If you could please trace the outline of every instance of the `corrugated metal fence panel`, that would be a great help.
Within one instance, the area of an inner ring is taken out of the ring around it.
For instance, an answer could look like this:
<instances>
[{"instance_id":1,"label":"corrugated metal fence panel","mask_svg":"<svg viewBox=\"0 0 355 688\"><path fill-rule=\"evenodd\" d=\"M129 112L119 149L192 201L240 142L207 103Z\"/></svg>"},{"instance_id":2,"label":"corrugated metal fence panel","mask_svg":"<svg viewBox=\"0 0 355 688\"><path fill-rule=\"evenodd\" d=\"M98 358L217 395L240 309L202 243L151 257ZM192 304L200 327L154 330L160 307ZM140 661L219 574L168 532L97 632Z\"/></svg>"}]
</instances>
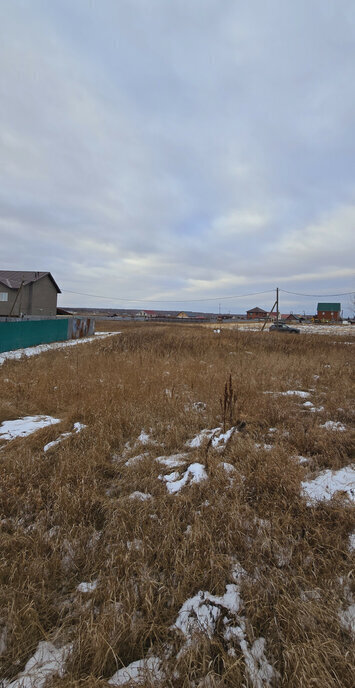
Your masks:
<instances>
[{"instance_id":1,"label":"corrugated metal fence panel","mask_svg":"<svg viewBox=\"0 0 355 688\"><path fill-rule=\"evenodd\" d=\"M64 341L68 339L68 319L64 318L58 319L28 321L0 322L0 352L9 351L16 349L23 348L40 344L58 341Z\"/></svg>"},{"instance_id":2,"label":"corrugated metal fence panel","mask_svg":"<svg viewBox=\"0 0 355 688\"><path fill-rule=\"evenodd\" d=\"M82 317L78 318L70 318L68 325L68 339L76 339L89 336L94 334L95 320L92 318L87 318Z\"/></svg>"}]
</instances>

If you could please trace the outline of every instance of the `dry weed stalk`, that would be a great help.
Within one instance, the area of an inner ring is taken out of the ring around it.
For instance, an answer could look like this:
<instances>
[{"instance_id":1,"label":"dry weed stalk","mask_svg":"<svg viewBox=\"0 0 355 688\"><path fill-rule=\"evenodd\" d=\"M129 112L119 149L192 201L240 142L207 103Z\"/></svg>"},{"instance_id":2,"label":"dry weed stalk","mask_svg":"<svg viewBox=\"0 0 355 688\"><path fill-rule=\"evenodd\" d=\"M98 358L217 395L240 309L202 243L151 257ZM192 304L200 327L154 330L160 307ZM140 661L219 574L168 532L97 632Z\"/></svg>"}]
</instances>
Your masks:
<instances>
[{"instance_id":1,"label":"dry weed stalk","mask_svg":"<svg viewBox=\"0 0 355 688\"><path fill-rule=\"evenodd\" d=\"M220 404L222 415L223 432L225 432L227 427L228 423L230 428L234 425L235 415L235 410L237 399L237 395L233 388L232 375L230 374L228 379L225 384L224 389L224 395L220 400Z\"/></svg>"}]
</instances>

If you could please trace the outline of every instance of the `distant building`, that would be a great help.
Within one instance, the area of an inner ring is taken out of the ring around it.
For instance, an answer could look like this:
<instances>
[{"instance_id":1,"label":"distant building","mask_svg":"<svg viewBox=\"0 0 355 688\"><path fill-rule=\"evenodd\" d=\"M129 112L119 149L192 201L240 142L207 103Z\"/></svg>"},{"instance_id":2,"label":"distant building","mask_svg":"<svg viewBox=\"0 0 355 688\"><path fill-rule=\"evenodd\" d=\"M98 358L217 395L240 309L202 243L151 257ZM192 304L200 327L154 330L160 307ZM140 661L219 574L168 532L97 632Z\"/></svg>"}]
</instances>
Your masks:
<instances>
[{"instance_id":1,"label":"distant building","mask_svg":"<svg viewBox=\"0 0 355 688\"><path fill-rule=\"evenodd\" d=\"M318 303L317 308L317 319L324 322L333 321L341 321L341 303L332 303L326 302L324 303Z\"/></svg>"},{"instance_id":2,"label":"distant building","mask_svg":"<svg viewBox=\"0 0 355 688\"><path fill-rule=\"evenodd\" d=\"M247 319L252 320L265 318L268 314L268 312L258 307L253 307L255 308L250 309L246 312L247 314Z\"/></svg>"},{"instance_id":3,"label":"distant building","mask_svg":"<svg viewBox=\"0 0 355 688\"><path fill-rule=\"evenodd\" d=\"M57 295L61 292L51 273L47 272L11 271L0 270L0 316L18 316L25 315L48 316L55 316L57 309Z\"/></svg>"},{"instance_id":4,"label":"distant building","mask_svg":"<svg viewBox=\"0 0 355 688\"><path fill-rule=\"evenodd\" d=\"M286 322L301 322L302 318L302 316L292 313L288 313L290 314L282 314L280 315L280 319Z\"/></svg>"},{"instance_id":5,"label":"distant building","mask_svg":"<svg viewBox=\"0 0 355 688\"><path fill-rule=\"evenodd\" d=\"M137 314L138 317L143 317L146 319L150 319L157 318L158 316L157 312L152 310L142 310L141 312L140 310Z\"/></svg>"}]
</instances>

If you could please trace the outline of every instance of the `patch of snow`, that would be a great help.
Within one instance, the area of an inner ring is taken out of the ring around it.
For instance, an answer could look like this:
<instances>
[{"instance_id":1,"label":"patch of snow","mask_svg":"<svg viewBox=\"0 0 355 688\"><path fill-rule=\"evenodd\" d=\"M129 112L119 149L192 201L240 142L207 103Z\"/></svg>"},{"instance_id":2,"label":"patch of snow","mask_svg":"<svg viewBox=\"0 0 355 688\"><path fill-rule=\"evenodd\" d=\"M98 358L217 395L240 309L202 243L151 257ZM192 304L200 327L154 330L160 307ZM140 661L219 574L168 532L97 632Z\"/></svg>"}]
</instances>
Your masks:
<instances>
[{"instance_id":1,"label":"patch of snow","mask_svg":"<svg viewBox=\"0 0 355 688\"><path fill-rule=\"evenodd\" d=\"M78 434L81 430L86 428L86 425L83 424L79 422L75 422L73 428L73 432L62 433L57 439L53 441L46 444L43 449L45 453L46 452L51 448L57 445L63 441L65 439L69 437L74 433Z\"/></svg>"},{"instance_id":2,"label":"patch of snow","mask_svg":"<svg viewBox=\"0 0 355 688\"><path fill-rule=\"evenodd\" d=\"M327 470L323 471L319 476L312 480L302 482L301 485L303 494L309 497L308 504L311 505L313 501L329 501L335 493L339 491L346 494L351 501L355 501L355 470L353 466L348 466L337 471Z\"/></svg>"},{"instance_id":3,"label":"patch of snow","mask_svg":"<svg viewBox=\"0 0 355 688\"><path fill-rule=\"evenodd\" d=\"M184 635L189 643L194 634L203 632L211 639L214 633L217 621L221 614L221 607L235 615L239 611L240 601L239 587L235 584L230 584L226 586L226 594L220 597L212 595L208 592L199 591L195 596L189 599L182 605L177 618L172 628L180 630Z\"/></svg>"},{"instance_id":4,"label":"patch of snow","mask_svg":"<svg viewBox=\"0 0 355 688\"><path fill-rule=\"evenodd\" d=\"M28 661L23 672L12 682L5 684L7 688L43 688L48 678L59 675L61 678L64 674L65 663L71 648L70 644L58 649L53 646L53 643L43 641L38 644L36 652Z\"/></svg>"},{"instance_id":5,"label":"patch of snow","mask_svg":"<svg viewBox=\"0 0 355 688\"><path fill-rule=\"evenodd\" d=\"M125 463L126 466L131 466L136 464L146 457L149 456L149 452L145 452L130 458Z\"/></svg>"},{"instance_id":6,"label":"patch of snow","mask_svg":"<svg viewBox=\"0 0 355 688\"><path fill-rule=\"evenodd\" d=\"M47 351L74 346L80 344L84 344L90 342L95 341L95 337L99 336L103 338L120 334L120 332L114 332L110 333L95 333L94 336L70 340L45 344L41 344L36 346L4 352L0 353L0 367L4 362L6 360L19 360L23 357L31 357Z\"/></svg>"},{"instance_id":7,"label":"patch of snow","mask_svg":"<svg viewBox=\"0 0 355 688\"><path fill-rule=\"evenodd\" d=\"M206 404L203 402L194 402L192 405L192 409L196 411L202 411L206 409Z\"/></svg>"},{"instance_id":8,"label":"patch of snow","mask_svg":"<svg viewBox=\"0 0 355 688\"><path fill-rule=\"evenodd\" d=\"M233 562L232 571L232 577L235 582L239 584L242 580L242 579L247 577L247 573L245 570L238 561Z\"/></svg>"},{"instance_id":9,"label":"patch of snow","mask_svg":"<svg viewBox=\"0 0 355 688\"><path fill-rule=\"evenodd\" d=\"M301 455L297 455L292 457L293 459L298 461L298 463L303 464L308 463L309 459L308 458Z\"/></svg>"},{"instance_id":10,"label":"patch of snow","mask_svg":"<svg viewBox=\"0 0 355 688\"><path fill-rule=\"evenodd\" d=\"M205 429L203 430L191 440L186 443L186 446L193 448L197 448L201 446L204 441L212 439L211 443L212 447L221 451L225 446L233 434L237 431L235 427L231 428L222 434L221 427L210 429Z\"/></svg>"},{"instance_id":11,"label":"patch of snow","mask_svg":"<svg viewBox=\"0 0 355 688\"><path fill-rule=\"evenodd\" d=\"M276 394L283 396L298 396L302 398L306 398L310 396L310 392L298 390L288 390L290 391L283 392L279 392Z\"/></svg>"},{"instance_id":12,"label":"patch of snow","mask_svg":"<svg viewBox=\"0 0 355 688\"><path fill-rule=\"evenodd\" d=\"M257 638L250 648L247 639L247 625L245 617L239 614L242 603L238 584L228 584L224 595L220 596L213 595L208 592L199 591L195 596L187 600L182 606L172 629L180 631L185 639L185 644L179 654L180 655L196 641L201 633L205 634L209 639L213 638L217 626L224 626L224 638L229 645L228 653L235 654L234 645L238 644L243 654L247 673L254 688L264 688L271 685L271 681L275 678L275 673L265 656L265 638ZM245 571L240 566L235 573L235 577L239 582Z\"/></svg>"},{"instance_id":13,"label":"patch of snow","mask_svg":"<svg viewBox=\"0 0 355 688\"><path fill-rule=\"evenodd\" d=\"M355 604L351 604L346 610L340 612L339 615L342 626L351 633L351 635L355 637Z\"/></svg>"},{"instance_id":14,"label":"patch of snow","mask_svg":"<svg viewBox=\"0 0 355 688\"><path fill-rule=\"evenodd\" d=\"M50 416L38 415L36 416L29 416L18 419L17 420L5 421L0 425L0 439L5 440L12 440L18 437L25 437L33 433L42 428L62 422L60 420Z\"/></svg>"},{"instance_id":15,"label":"patch of snow","mask_svg":"<svg viewBox=\"0 0 355 688\"><path fill-rule=\"evenodd\" d=\"M308 407L313 407L313 403L311 401L307 401L303 403L303 406Z\"/></svg>"},{"instance_id":16,"label":"patch of snow","mask_svg":"<svg viewBox=\"0 0 355 688\"><path fill-rule=\"evenodd\" d=\"M179 454L174 454L170 456L160 456L155 459L159 463L168 467L179 467L185 465L186 461L187 460L184 460L187 455L186 453L177 453Z\"/></svg>"},{"instance_id":17,"label":"patch of snow","mask_svg":"<svg viewBox=\"0 0 355 688\"><path fill-rule=\"evenodd\" d=\"M141 442L143 444L147 444L149 441L149 434L146 433L143 429L138 437L138 439L137 441Z\"/></svg>"},{"instance_id":18,"label":"patch of snow","mask_svg":"<svg viewBox=\"0 0 355 688\"><path fill-rule=\"evenodd\" d=\"M183 486L187 484L198 483L207 479L207 474L205 469L203 465L199 463L192 463L188 468L181 479L178 480L179 476L179 472L174 472L168 475L163 476L159 476L159 478L165 480L167 488L170 494L174 494L181 490Z\"/></svg>"},{"instance_id":19,"label":"patch of snow","mask_svg":"<svg viewBox=\"0 0 355 688\"><path fill-rule=\"evenodd\" d=\"M275 427L271 427L273 428L269 428L268 432L271 433L273 433L277 431L277 428Z\"/></svg>"},{"instance_id":20,"label":"patch of snow","mask_svg":"<svg viewBox=\"0 0 355 688\"><path fill-rule=\"evenodd\" d=\"M349 536L349 548L351 552L355 551L355 532Z\"/></svg>"},{"instance_id":21,"label":"patch of snow","mask_svg":"<svg viewBox=\"0 0 355 688\"><path fill-rule=\"evenodd\" d=\"M231 464L227 462L223 462L219 465L228 473L234 473L236 472L236 468Z\"/></svg>"},{"instance_id":22,"label":"patch of snow","mask_svg":"<svg viewBox=\"0 0 355 688\"><path fill-rule=\"evenodd\" d=\"M213 330L214 333L219 333L217 334L221 333L221 329L218 328Z\"/></svg>"},{"instance_id":23,"label":"patch of snow","mask_svg":"<svg viewBox=\"0 0 355 688\"><path fill-rule=\"evenodd\" d=\"M322 425L320 427L330 430L344 432L342 431L346 431L346 426L341 423L342 422L336 421L338 422L334 421L328 420L330 421L327 421Z\"/></svg>"},{"instance_id":24,"label":"patch of snow","mask_svg":"<svg viewBox=\"0 0 355 688\"><path fill-rule=\"evenodd\" d=\"M200 447L205 440L210 439L218 432L221 430L218 426L217 428L211 429L205 429L203 430L191 440L186 443L186 447L187 446L191 448L196 448Z\"/></svg>"},{"instance_id":25,"label":"patch of snow","mask_svg":"<svg viewBox=\"0 0 355 688\"><path fill-rule=\"evenodd\" d=\"M224 445L225 446L236 430L236 429L234 426L224 433L220 433L219 435L214 435L212 441L212 447L216 448L219 451L223 450Z\"/></svg>"},{"instance_id":26,"label":"patch of snow","mask_svg":"<svg viewBox=\"0 0 355 688\"><path fill-rule=\"evenodd\" d=\"M161 681L163 678L163 674L161 668L161 660L158 658L154 656L133 662L126 667L118 670L111 678L108 682L109 685L116 686L125 686L128 682L131 684L142 685L144 686L147 680L153 680Z\"/></svg>"},{"instance_id":27,"label":"patch of snow","mask_svg":"<svg viewBox=\"0 0 355 688\"><path fill-rule=\"evenodd\" d=\"M89 582L84 582L80 583L77 587L77 591L83 593L89 593L94 591L97 587L98 582L96 579L95 581Z\"/></svg>"},{"instance_id":28,"label":"patch of snow","mask_svg":"<svg viewBox=\"0 0 355 688\"><path fill-rule=\"evenodd\" d=\"M227 629L224 636L226 640L236 639L239 644L243 654L248 674L253 688L265 688L265 686L270 686L275 676L275 672L265 657L265 639L261 637L254 641L250 649L246 640L246 629L244 622L238 627L231 627Z\"/></svg>"},{"instance_id":29,"label":"patch of snow","mask_svg":"<svg viewBox=\"0 0 355 688\"><path fill-rule=\"evenodd\" d=\"M274 445L269 444L265 443L261 444L259 443L255 443L255 447L258 449L263 449L269 451L273 449Z\"/></svg>"},{"instance_id":30,"label":"patch of snow","mask_svg":"<svg viewBox=\"0 0 355 688\"><path fill-rule=\"evenodd\" d=\"M152 498L152 495L148 493L143 493L139 491L135 491L129 495L129 498L132 499L138 499L142 501L144 501L148 500Z\"/></svg>"}]
</instances>

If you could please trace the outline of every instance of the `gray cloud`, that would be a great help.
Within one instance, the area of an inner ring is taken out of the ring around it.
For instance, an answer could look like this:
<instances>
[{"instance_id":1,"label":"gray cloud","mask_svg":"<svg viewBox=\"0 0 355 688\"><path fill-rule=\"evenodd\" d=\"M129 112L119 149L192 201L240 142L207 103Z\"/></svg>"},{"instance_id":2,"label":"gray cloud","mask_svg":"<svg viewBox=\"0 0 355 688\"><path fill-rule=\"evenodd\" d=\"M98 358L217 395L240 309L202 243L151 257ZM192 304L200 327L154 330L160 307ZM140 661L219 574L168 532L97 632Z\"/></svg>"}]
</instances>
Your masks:
<instances>
[{"instance_id":1,"label":"gray cloud","mask_svg":"<svg viewBox=\"0 0 355 688\"><path fill-rule=\"evenodd\" d=\"M355 56L355 6L351 0L301 0L297 3L255 0L247 4L226 0L201 0L167 3L163 0L105 0L89 3L85 0L21 1L7 0L0 5L0 228L3 268L50 269L63 289L130 299L171 300L197 307L191 300L273 288L278 282L291 291L336 293L354 288L352 262L355 213L355 139L353 129L355 98L353 67ZM61 303L88 303L88 298L65 294ZM226 302L234 311L250 305L250 299ZM308 310L312 300L297 300L299 307ZM285 295L285 308L295 302Z\"/></svg>"}]
</instances>

